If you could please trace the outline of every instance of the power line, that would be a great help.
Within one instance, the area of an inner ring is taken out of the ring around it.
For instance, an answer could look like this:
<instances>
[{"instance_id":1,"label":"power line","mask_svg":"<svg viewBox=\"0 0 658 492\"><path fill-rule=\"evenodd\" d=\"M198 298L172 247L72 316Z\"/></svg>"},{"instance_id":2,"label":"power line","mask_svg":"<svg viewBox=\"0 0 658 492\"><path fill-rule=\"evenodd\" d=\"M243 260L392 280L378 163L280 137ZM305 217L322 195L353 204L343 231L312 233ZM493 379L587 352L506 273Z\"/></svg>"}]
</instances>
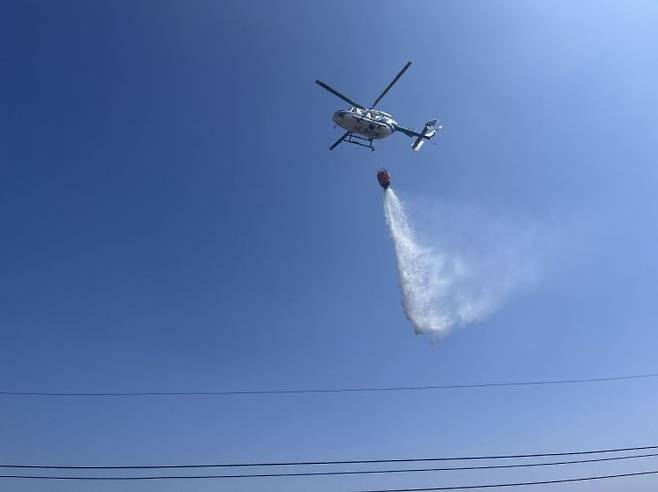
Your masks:
<instances>
[{"instance_id":1,"label":"power line","mask_svg":"<svg viewBox=\"0 0 658 492\"><path fill-rule=\"evenodd\" d=\"M332 465L380 464L421 462L458 461L536 458L618 453L638 451L658 450L658 444L649 446L644 446L620 448L609 448L593 450L580 450L560 452L548 452L524 454L482 455L439 457L407 458L372 459L352 460L302 461L262 462L248 462L205 464L153 465L45 465L23 464L0 464L0 468L31 469L84 470L134 470L167 469L212 468L270 467L299 466ZM654 456L653 453L646 456Z\"/></svg>"},{"instance_id":2,"label":"power line","mask_svg":"<svg viewBox=\"0 0 658 492\"><path fill-rule=\"evenodd\" d=\"M360 470L309 472L267 473L215 475L186 475L116 476L57 476L13 475L0 475L0 478L5 478L69 480L119 480L123 481L136 480L190 479L229 479L299 477L361 475L411 473L448 471L454 471L540 467L590 463L634 459L658 456L658 453L649 454L565 461L537 463L529 463L474 466L405 469L383 470ZM17 466L11 468L27 468ZM179 466L169 468L181 468ZM53 468L51 467L38 467L42 468Z\"/></svg>"},{"instance_id":3,"label":"power line","mask_svg":"<svg viewBox=\"0 0 658 492\"><path fill-rule=\"evenodd\" d=\"M494 488L519 487L526 486L580 482L633 477L652 475L658 474L658 470L650 470L644 471L619 474L603 475L584 477L526 482L501 483L495 484L486 484L455 486L411 488L385 489L358 490L353 492L419 492L442 491L467 490Z\"/></svg>"},{"instance_id":4,"label":"power line","mask_svg":"<svg viewBox=\"0 0 658 492\"><path fill-rule=\"evenodd\" d=\"M489 388L504 387L554 385L576 384L619 381L641 379L658 378L658 373L646 373L633 375L587 378L552 380L497 382L466 384L405 386L371 387L317 388L257 390L200 391L147 391L125 392L53 392L31 391L0 391L0 396L67 397L187 397L258 395L330 394L341 393L390 392Z\"/></svg>"}]
</instances>

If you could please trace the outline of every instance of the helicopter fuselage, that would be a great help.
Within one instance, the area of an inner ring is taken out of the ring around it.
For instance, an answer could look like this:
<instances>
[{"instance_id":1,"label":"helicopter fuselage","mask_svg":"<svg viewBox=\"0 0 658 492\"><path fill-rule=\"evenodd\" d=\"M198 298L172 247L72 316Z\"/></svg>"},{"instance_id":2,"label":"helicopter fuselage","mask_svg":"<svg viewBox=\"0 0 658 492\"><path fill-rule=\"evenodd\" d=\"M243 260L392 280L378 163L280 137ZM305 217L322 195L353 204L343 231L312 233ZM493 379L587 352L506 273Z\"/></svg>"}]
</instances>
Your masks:
<instances>
[{"instance_id":1,"label":"helicopter fuselage","mask_svg":"<svg viewBox=\"0 0 658 492\"><path fill-rule=\"evenodd\" d=\"M336 111L333 117L333 121L339 126L350 132L354 132L368 139L381 139L389 136L396 131L397 122L390 115L381 111L372 109L364 109L353 107L348 110L342 110Z\"/></svg>"}]
</instances>

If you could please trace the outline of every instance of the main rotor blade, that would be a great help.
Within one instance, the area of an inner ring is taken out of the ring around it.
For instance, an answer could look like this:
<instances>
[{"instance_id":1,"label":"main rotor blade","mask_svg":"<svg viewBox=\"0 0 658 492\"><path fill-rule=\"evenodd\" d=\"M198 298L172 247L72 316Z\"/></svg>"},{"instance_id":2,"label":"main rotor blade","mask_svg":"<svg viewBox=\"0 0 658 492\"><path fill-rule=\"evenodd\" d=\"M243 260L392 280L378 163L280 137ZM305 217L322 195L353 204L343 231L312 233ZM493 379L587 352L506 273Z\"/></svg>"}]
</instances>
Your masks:
<instances>
[{"instance_id":1,"label":"main rotor blade","mask_svg":"<svg viewBox=\"0 0 658 492\"><path fill-rule=\"evenodd\" d=\"M329 149L330 150L332 150L342 142L342 141L352 132L348 131L339 138Z\"/></svg>"},{"instance_id":2,"label":"main rotor blade","mask_svg":"<svg viewBox=\"0 0 658 492\"><path fill-rule=\"evenodd\" d=\"M365 109L363 106L353 101L349 98L344 95L323 82L319 80L316 80L315 83L322 87L333 94L347 102L349 104L358 108Z\"/></svg>"},{"instance_id":3,"label":"main rotor blade","mask_svg":"<svg viewBox=\"0 0 658 492\"><path fill-rule=\"evenodd\" d=\"M370 108L374 108L381 100L406 71L410 67L412 63L408 61L401 71L397 75L392 81L384 90L375 101Z\"/></svg>"}]
</instances>

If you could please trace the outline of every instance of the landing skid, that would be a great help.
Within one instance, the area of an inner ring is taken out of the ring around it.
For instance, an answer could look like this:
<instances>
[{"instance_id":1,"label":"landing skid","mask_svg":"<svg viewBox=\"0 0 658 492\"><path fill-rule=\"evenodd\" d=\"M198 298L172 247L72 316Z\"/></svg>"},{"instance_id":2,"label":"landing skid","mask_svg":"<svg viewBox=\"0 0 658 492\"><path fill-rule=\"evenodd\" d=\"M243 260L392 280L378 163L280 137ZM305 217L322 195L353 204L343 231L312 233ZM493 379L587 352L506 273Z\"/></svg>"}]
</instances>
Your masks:
<instances>
[{"instance_id":1,"label":"landing skid","mask_svg":"<svg viewBox=\"0 0 658 492\"><path fill-rule=\"evenodd\" d=\"M363 137L353 134L355 133L350 132L344 141L350 143L364 147L368 148L372 151L376 150L373 144L373 139ZM366 141L368 143L362 143Z\"/></svg>"}]
</instances>

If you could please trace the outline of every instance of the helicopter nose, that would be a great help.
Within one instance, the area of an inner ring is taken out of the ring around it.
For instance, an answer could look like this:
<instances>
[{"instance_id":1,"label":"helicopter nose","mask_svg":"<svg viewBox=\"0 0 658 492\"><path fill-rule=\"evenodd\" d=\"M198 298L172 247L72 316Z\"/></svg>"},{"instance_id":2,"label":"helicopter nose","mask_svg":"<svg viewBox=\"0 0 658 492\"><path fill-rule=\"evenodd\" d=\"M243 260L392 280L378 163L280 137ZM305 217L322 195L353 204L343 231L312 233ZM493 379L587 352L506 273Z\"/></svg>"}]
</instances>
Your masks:
<instances>
[{"instance_id":1,"label":"helicopter nose","mask_svg":"<svg viewBox=\"0 0 658 492\"><path fill-rule=\"evenodd\" d=\"M333 120L335 123L340 125L343 121L345 115L345 111L339 110L340 111L336 111L333 116Z\"/></svg>"}]
</instances>

